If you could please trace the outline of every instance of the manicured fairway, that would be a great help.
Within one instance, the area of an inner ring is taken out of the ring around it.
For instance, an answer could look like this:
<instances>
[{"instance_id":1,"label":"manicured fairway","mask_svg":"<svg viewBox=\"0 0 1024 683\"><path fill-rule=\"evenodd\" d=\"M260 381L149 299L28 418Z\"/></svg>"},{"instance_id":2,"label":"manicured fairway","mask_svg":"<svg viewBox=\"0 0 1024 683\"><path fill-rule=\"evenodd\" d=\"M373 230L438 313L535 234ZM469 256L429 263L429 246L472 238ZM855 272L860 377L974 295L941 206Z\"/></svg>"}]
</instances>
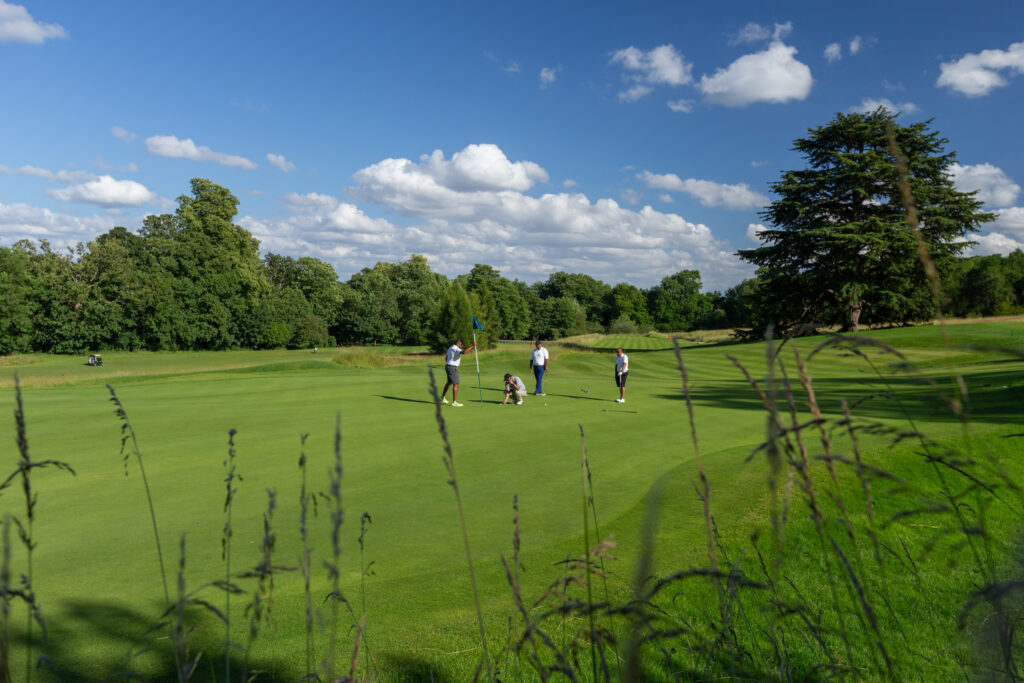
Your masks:
<instances>
[{"instance_id":1,"label":"manicured fairway","mask_svg":"<svg viewBox=\"0 0 1024 683\"><path fill-rule=\"evenodd\" d=\"M342 495L342 589L355 613L366 612L365 644L376 680L396 680L438 670L440 681L469 677L480 658L476 620L453 489L448 485L427 368L432 363L439 390L445 378L439 358L428 355L387 355L371 349L359 352L104 353L105 366L90 369L80 357L0 357L0 443L7 472L16 469L13 374L21 378L31 458L67 461L77 473L35 469L31 482L38 501L33 533L35 589L51 635L47 653L57 664L59 680L92 680L126 668L157 676L161 665L153 651L125 661L125 653L157 643L164 632L144 633L159 620L164 595L139 465L120 456L121 430L104 383L113 385L136 431L153 497L172 594L182 537L186 545L188 591L224 577L222 550L228 433L232 428L239 476L233 510L232 574L258 563L269 490L274 493L275 565L297 567L301 553L299 530L300 452L308 456L309 487L327 494L338 415L341 423ZM583 502L581 498L581 430L585 440L601 537L614 534L620 559L609 567L611 590L628 592L648 493L658 481L670 483L655 556L656 570L665 571L700 562L704 531L702 509L690 483L697 477L687 412L671 340L652 336L587 339L549 346L552 356L543 397L529 396L522 406L500 406L502 374L521 374L532 392L528 345L505 346L480 354L482 387L471 355L462 364L461 408L442 407L458 478L488 634L496 652L504 644L513 609L499 556L512 554L514 499L518 502L524 588L535 596L561 572L556 563L583 550ZM953 396L953 372L964 376L973 430L982 433L1021 423L1024 363L1001 352L963 349L968 344L1024 349L1024 323L951 326L950 351L936 327L876 332L872 336L901 348L940 384L926 388L898 376L885 386L867 361L846 351L826 350L810 363L822 408L838 415L840 396L854 400L893 390L906 400L906 411L939 437L958 434L958 423L938 405L908 401L926 393ZM713 484L716 521L726 532L744 536L765 518L765 470L758 460L743 462L765 434L760 400L725 354L735 354L759 380L765 376L765 344L682 344L704 468ZM272 611L252 649L251 660L268 671L267 680L296 680L305 667L304 597L300 573L283 571L274 578ZM326 618L329 587L322 561L329 558L331 521L325 497L309 530L314 553L314 606ZM221 679L223 627L211 617L189 638L193 648L208 650L198 677ZM232 597L232 641L245 645L253 580L241 580L245 594ZM616 404L613 348L625 347L631 368L626 404ZM894 402L877 398L858 405L858 414L885 420L900 418ZM24 518L25 506L19 484L2 491L0 510ZM354 620L343 607L339 657L348 661ZM23 572L25 554L12 532L14 573ZM317 662L326 649L329 629L321 623L316 630ZM887 375L893 358L870 350L868 357ZM364 511L371 517L362 555L357 540ZM223 608L223 593L208 587L199 595ZM805 356L822 338L794 342ZM17 648L11 666L19 672L25 663ZM23 630L23 609L16 607L14 626Z\"/></svg>"}]
</instances>

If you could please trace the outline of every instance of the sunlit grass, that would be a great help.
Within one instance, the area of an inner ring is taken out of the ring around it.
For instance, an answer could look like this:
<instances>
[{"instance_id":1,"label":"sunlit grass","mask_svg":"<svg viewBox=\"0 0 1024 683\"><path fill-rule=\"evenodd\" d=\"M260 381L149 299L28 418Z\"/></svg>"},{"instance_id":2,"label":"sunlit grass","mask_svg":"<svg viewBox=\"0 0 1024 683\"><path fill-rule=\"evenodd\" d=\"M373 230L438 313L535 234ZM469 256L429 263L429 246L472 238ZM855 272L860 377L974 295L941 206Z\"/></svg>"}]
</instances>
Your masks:
<instances>
[{"instance_id":1,"label":"sunlit grass","mask_svg":"<svg viewBox=\"0 0 1024 683\"><path fill-rule=\"evenodd\" d=\"M34 458L67 460L79 475L73 479L39 471L32 481L41 501L34 531L37 592L52 631L51 654L68 669L96 679L109 674L130 647L144 646L146 629L158 620L160 597L145 499L137 481L125 478L118 450L120 432L102 384L112 383L130 413L153 489L154 507L165 538L188 537L187 585L198 586L223 575L220 551L224 467L229 429L234 429L239 489L233 503L235 566L252 566L258 560L267 487L277 491L278 563L298 567L301 554L298 453L306 452L310 490L327 491L335 418L342 415L344 469L341 588L352 597L366 581L366 641L380 681L400 680L414 671L437 671L456 681L470 677L478 660L473 643L479 640L455 509L447 486L426 378L426 364L440 368L444 359L417 349L363 349L163 354L105 353L103 368L85 367L84 358L31 356L0 368L0 383L23 377L26 423ZM502 373L512 371L528 379L529 344L503 345L479 354L483 384L478 389L473 355L463 359L463 408L443 409L455 452L486 630L497 641L514 613L499 555L510 553L513 496L518 496L524 593L537 595L560 571L554 564L579 551L583 532L579 516L579 426L583 425L602 535L613 532L618 544L608 581L613 595L628 595L652 488L666 490L651 570L662 573L701 564L704 530L676 363L664 336L585 337L547 344L553 354L544 397L528 397L523 406L499 406ZM843 351L824 355L812 364L820 405L832 418L841 414L840 396L858 401L858 414L896 425L904 418L883 393L896 390L920 425L936 438L959 439L962 426L939 406L910 400L930 393L948 397L957 391L949 372L963 373L973 434L992 443L1019 419L1024 364L975 347L1024 340L1024 323L983 324L950 328L952 351L941 351L937 330L928 327L875 331L870 335L900 347L911 361L935 370L935 388L895 379L889 388L865 368L865 358ZM764 436L764 408L725 354L734 354L759 377L764 371L764 344L692 344L683 349L716 523L724 542L744 544L755 529L765 533L768 508L763 460L744 461ZM305 667L305 592L298 572L277 578L274 611L251 652L255 661L274 665L288 681ZM320 610L330 585L321 568L331 522L322 514L308 523L315 552L312 592ZM631 348L631 377L625 406L614 403L612 348ZM912 456L912 449L889 452L880 438L864 436L864 453L881 464ZM356 540L363 511L374 519L365 552L375 571L364 578ZM213 649L225 634L205 620L193 638ZM154 675L162 661L152 651L134 660L135 669ZM960 578L935 578L935 591L954 593ZM865 356L888 374L892 359L868 349ZM247 619L238 614L232 640L245 643ZM810 532L794 509L793 542ZM813 556L802 570L794 559L794 574L813 581ZM823 341L817 337L788 343L804 352ZM11 391L0 392L0 414L11 414ZM930 605L927 594L905 599L915 610ZM0 442L12 444L12 423L2 421ZM5 492L0 510L17 511L18 500Z\"/></svg>"}]
</instances>

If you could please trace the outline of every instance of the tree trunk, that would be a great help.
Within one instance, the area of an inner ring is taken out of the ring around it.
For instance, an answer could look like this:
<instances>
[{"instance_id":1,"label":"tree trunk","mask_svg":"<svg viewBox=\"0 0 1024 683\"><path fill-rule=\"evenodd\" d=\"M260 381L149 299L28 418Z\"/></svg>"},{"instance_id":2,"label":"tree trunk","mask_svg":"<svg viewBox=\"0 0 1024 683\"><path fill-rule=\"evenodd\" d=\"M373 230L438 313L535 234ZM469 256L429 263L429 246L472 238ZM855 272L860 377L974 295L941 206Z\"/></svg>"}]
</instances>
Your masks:
<instances>
[{"instance_id":1,"label":"tree trunk","mask_svg":"<svg viewBox=\"0 0 1024 683\"><path fill-rule=\"evenodd\" d=\"M855 333L859 331L859 320L862 310L862 306L861 302L853 304L850 311L850 330Z\"/></svg>"}]
</instances>

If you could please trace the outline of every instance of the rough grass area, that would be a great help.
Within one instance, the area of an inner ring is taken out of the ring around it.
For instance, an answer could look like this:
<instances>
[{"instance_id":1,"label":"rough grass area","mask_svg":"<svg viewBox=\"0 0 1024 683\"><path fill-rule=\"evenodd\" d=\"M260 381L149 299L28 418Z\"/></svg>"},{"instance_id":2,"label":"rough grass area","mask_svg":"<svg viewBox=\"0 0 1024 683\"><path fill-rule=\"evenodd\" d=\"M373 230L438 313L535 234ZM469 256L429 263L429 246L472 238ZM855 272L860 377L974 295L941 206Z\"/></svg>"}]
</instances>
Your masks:
<instances>
[{"instance_id":1,"label":"rough grass area","mask_svg":"<svg viewBox=\"0 0 1024 683\"><path fill-rule=\"evenodd\" d=\"M807 361L815 399L802 390L793 350L805 361L825 338L803 338L775 347L786 366L767 370L765 344L681 342L696 441L671 338L655 335L578 338L552 344L544 397L529 396L522 406L500 406L503 373L521 374L532 392L528 343L481 352L479 386L473 354L464 358L459 408L441 408L467 525L463 539L427 374L428 363L443 385L442 359L416 349L198 353L105 353L103 368L85 367L84 358L19 356L0 367L0 415L13 414L13 373L20 377L31 461L64 460L76 470L33 469L33 589L50 638L33 627L32 648L53 664L36 675L45 680L96 680L134 673L145 679L174 680L173 634L159 625L165 604L148 505L137 462L121 455L122 427L103 384L112 384L138 437L174 599L184 537L183 658L203 654L193 680L224 680L225 625L204 603L230 615L232 679L259 671L257 680L294 681L308 671L307 646L322 677L331 651L335 675L353 670L359 680L469 680L484 662L464 543L469 540L492 670L504 680L535 680L564 654L581 680L641 670L642 681L726 676L734 679L817 678L942 680L1002 667L983 635L994 611L975 591L1014 575L1022 506L1011 482L1022 481L1018 460L1024 364L1024 323L983 323L946 328L927 327L872 331L862 344L834 344ZM212 583L224 578L225 481L229 461L238 470L231 510L233 580L241 591L230 600ZM17 598L11 605L11 679L24 681L26 609ZM631 354L626 404L614 403L614 347ZM7 472L19 472L15 421L0 422ZM307 510L312 630L307 632L301 516ZM25 503L19 484L2 490L0 513L25 518ZM23 573L27 554L12 530L10 576ZM334 531L339 531L337 590L329 571ZM775 418L737 363L778 410ZM333 500L340 500L343 517L332 516ZM638 609L637 595L659 611Z\"/></svg>"}]
</instances>

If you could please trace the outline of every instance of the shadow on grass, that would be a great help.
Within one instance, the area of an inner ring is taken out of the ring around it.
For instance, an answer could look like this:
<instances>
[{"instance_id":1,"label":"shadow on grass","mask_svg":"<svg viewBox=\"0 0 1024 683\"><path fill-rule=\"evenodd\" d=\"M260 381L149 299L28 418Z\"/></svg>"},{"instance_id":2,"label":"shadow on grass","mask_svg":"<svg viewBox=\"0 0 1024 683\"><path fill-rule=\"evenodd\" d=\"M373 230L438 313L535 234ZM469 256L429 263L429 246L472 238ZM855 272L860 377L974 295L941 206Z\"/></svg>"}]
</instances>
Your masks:
<instances>
[{"instance_id":1,"label":"shadow on grass","mask_svg":"<svg viewBox=\"0 0 1024 683\"><path fill-rule=\"evenodd\" d=\"M576 400L584 400L604 402L611 401L614 399L600 398L587 395L562 394L549 393L545 396L550 397L566 398Z\"/></svg>"},{"instance_id":2,"label":"shadow on grass","mask_svg":"<svg viewBox=\"0 0 1024 683\"><path fill-rule=\"evenodd\" d=\"M388 679L404 683L449 683L456 680L449 675L439 671L428 660L404 654L399 655L393 654L387 654L380 657L381 670L388 671ZM471 676L467 676L465 680L470 680Z\"/></svg>"},{"instance_id":3,"label":"shadow on grass","mask_svg":"<svg viewBox=\"0 0 1024 683\"><path fill-rule=\"evenodd\" d=\"M406 402L428 404L433 406L433 401L421 399L414 399L405 397L401 397L386 395L376 395L376 397L385 399L390 400Z\"/></svg>"},{"instance_id":4,"label":"shadow on grass","mask_svg":"<svg viewBox=\"0 0 1024 683\"><path fill-rule=\"evenodd\" d=\"M867 378L812 378L819 405L826 414L842 414L840 399L846 399L859 417L873 419L908 418L950 423L959 420L950 407L950 400L959 395L955 380L947 377L937 378L935 384L925 384L917 377L903 375ZM1000 424L1020 421L1020 406L1024 401L1024 369L983 372L963 375L967 392L966 413L972 421ZM745 381L717 381L697 384L691 389L695 405L746 411L763 410L762 401ZM655 398L683 401L682 391L656 394ZM759 385L763 387L763 378L757 377Z\"/></svg>"},{"instance_id":5,"label":"shadow on grass","mask_svg":"<svg viewBox=\"0 0 1024 683\"><path fill-rule=\"evenodd\" d=\"M178 681L175 658L166 627L154 628L153 614L131 609L122 605L79 599L61 603L59 610L47 619L48 639L45 645L35 642L33 649L46 655L47 663L37 670L35 680L65 683L83 683L112 680ZM185 621L198 627L186 635L190 660L200 657L190 681L204 683L224 680L223 633L221 623L212 619L205 612L189 609ZM240 651L231 658L232 677L241 680L243 671L247 671L250 679L271 683L282 683L299 680L301 673L293 671L283 662L252 658L246 666L242 653L245 644L236 644ZM25 642L22 633L11 633L12 664L22 665ZM97 653L97 642L103 642L101 654Z\"/></svg>"}]
</instances>

